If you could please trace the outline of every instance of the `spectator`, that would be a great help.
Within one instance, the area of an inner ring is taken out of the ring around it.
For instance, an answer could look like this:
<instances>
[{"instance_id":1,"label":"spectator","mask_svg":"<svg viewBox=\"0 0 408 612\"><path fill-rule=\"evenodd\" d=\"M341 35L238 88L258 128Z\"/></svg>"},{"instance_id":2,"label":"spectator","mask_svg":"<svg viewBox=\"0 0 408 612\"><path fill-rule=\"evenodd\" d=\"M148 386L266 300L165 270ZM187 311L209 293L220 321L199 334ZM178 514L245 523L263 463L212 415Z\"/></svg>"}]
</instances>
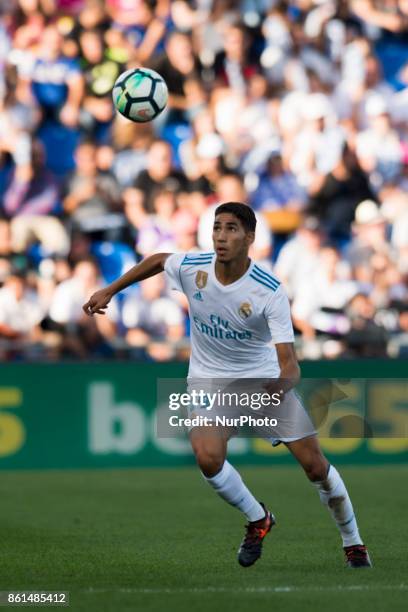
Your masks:
<instances>
[{"instance_id":1,"label":"spectator","mask_svg":"<svg viewBox=\"0 0 408 612\"><path fill-rule=\"evenodd\" d=\"M140 223L140 219L144 217L144 213L152 214L153 210L153 201L156 192L161 189L170 190L176 193L183 191L187 189L187 179L183 173L173 168L172 163L172 154L170 145L166 141L160 140L156 140L151 145L148 151L146 162L146 169L141 171L135 181L131 192L125 201L126 206L125 209L128 220L137 228Z\"/></svg>"},{"instance_id":2,"label":"spectator","mask_svg":"<svg viewBox=\"0 0 408 612\"><path fill-rule=\"evenodd\" d=\"M373 303L369 296L363 293L358 293L351 301L346 311L350 322L350 329L347 335L348 355L356 358L373 357L381 358L386 356L386 348L387 336L386 331L382 325L376 322L375 317L376 311Z\"/></svg>"},{"instance_id":3,"label":"spectator","mask_svg":"<svg viewBox=\"0 0 408 612\"><path fill-rule=\"evenodd\" d=\"M45 214L51 214L56 212L59 197L58 186L53 176L46 167L43 146L38 142L34 142L30 152L32 158L25 163L17 163L12 174L11 182L9 186L6 190L3 199L3 208L5 213L10 217L20 214L32 215Z\"/></svg>"},{"instance_id":4,"label":"spectator","mask_svg":"<svg viewBox=\"0 0 408 612\"><path fill-rule=\"evenodd\" d=\"M54 324L54 328L61 336L61 351L82 358L86 358L88 354L96 354L107 349L107 345L117 334L117 322L118 314L115 301L110 307L106 316L87 317L83 311L82 306L88 295L100 288L101 284L98 267L94 259L89 257L78 261L74 268L72 277L63 281L57 286L50 306L49 317Z\"/></svg>"},{"instance_id":5,"label":"spectator","mask_svg":"<svg viewBox=\"0 0 408 612\"><path fill-rule=\"evenodd\" d=\"M408 29L408 8L405 0L396 0L392 2L388 2L386 6L377 6L374 0L352 0L351 5L352 11L364 21L371 25L386 29L392 32L401 32Z\"/></svg>"},{"instance_id":6,"label":"spectator","mask_svg":"<svg viewBox=\"0 0 408 612\"><path fill-rule=\"evenodd\" d=\"M65 186L65 196L63 201L64 209L72 222L73 226L84 232L95 232L114 227L123 226L123 219L121 213L119 188L115 179L110 173L102 173L98 171L96 154L98 149L93 142L85 141L78 146L75 156L77 168L67 180Z\"/></svg>"},{"instance_id":7,"label":"spectator","mask_svg":"<svg viewBox=\"0 0 408 612\"><path fill-rule=\"evenodd\" d=\"M370 99L382 100L387 107L392 104L392 100L394 96L394 91L390 85L384 80L383 72L381 64L377 56L369 52L364 59L364 79L362 87L356 97L360 102L358 110L359 112L359 121L358 128L365 129L370 121L369 104Z\"/></svg>"},{"instance_id":8,"label":"spectator","mask_svg":"<svg viewBox=\"0 0 408 612\"><path fill-rule=\"evenodd\" d=\"M350 235L350 230L354 217L355 209L360 202L366 199L372 199L374 196L367 177L360 167L355 155L348 145L345 144L342 155L337 164L327 175L321 177L320 185L316 182L311 190L311 196L307 212L317 217L324 226L330 238L337 241L347 241Z\"/></svg>"},{"instance_id":9,"label":"spectator","mask_svg":"<svg viewBox=\"0 0 408 612\"><path fill-rule=\"evenodd\" d=\"M324 94L317 93L308 95L303 108L303 114L305 125L293 142L293 150L290 165L291 171L295 173L301 185L308 189L312 189L315 182L320 181L321 177L331 172L338 163L344 146L344 132L337 124L331 125L333 121L333 110L328 99Z\"/></svg>"},{"instance_id":10,"label":"spectator","mask_svg":"<svg viewBox=\"0 0 408 612\"><path fill-rule=\"evenodd\" d=\"M0 108L2 112L0 118L0 134L1 148L20 159L29 148L29 138L38 126L40 115L38 108L33 102L31 97L21 83L15 67L8 65L4 74L5 80L4 86L5 88L4 97L0 96Z\"/></svg>"},{"instance_id":11,"label":"spectator","mask_svg":"<svg viewBox=\"0 0 408 612\"><path fill-rule=\"evenodd\" d=\"M139 9L136 13L138 16L139 22L136 33L140 41L139 45L134 39L130 42L136 42L137 48L137 61L142 64L150 60L153 54L163 51L163 42L166 32L166 27L172 22L169 20L170 4L170 0L160 0L153 4L147 0L143 0Z\"/></svg>"},{"instance_id":12,"label":"spectator","mask_svg":"<svg viewBox=\"0 0 408 612\"><path fill-rule=\"evenodd\" d=\"M231 24L226 24L223 33L223 50L217 57L215 61L215 72L222 84L240 93L245 94L249 78L259 71L256 63L251 60L249 53L250 45L247 31L244 25L238 22Z\"/></svg>"},{"instance_id":13,"label":"spectator","mask_svg":"<svg viewBox=\"0 0 408 612\"><path fill-rule=\"evenodd\" d=\"M123 309L123 321L127 330L125 338L132 347L145 347L149 355L156 360L166 360L174 356L174 348L164 341L177 342L184 336L184 318L181 308L171 299L163 295L165 286L163 277L156 276L140 282L141 296L130 296L126 299Z\"/></svg>"},{"instance_id":14,"label":"spectator","mask_svg":"<svg viewBox=\"0 0 408 612\"><path fill-rule=\"evenodd\" d=\"M293 210L298 211L303 209L306 203L306 195L305 191L299 184L295 176L289 171L285 171L283 164L281 152L278 149L271 152L265 170L260 176L258 186L251 196L251 202L254 209L257 210L267 211L279 209Z\"/></svg>"},{"instance_id":15,"label":"spectator","mask_svg":"<svg viewBox=\"0 0 408 612\"><path fill-rule=\"evenodd\" d=\"M192 125L193 131L191 138L182 142L179 148L179 153L182 167L191 183L191 189L203 192L208 196L211 192L211 185L219 175L221 164L221 156L224 151L224 144L222 138L216 133L212 114L208 109L200 112L192 119Z\"/></svg>"},{"instance_id":16,"label":"spectator","mask_svg":"<svg viewBox=\"0 0 408 612\"><path fill-rule=\"evenodd\" d=\"M393 128L389 112L385 100L376 96L372 96L368 101L366 107L367 116L369 117L369 125L368 129L358 134L356 140L356 150L358 158L362 168L370 177L373 187L378 191L385 183L393 180L399 175L402 165L402 148L398 134Z\"/></svg>"},{"instance_id":17,"label":"spectator","mask_svg":"<svg viewBox=\"0 0 408 612\"><path fill-rule=\"evenodd\" d=\"M181 32L176 31L171 33L167 39L165 47L165 51L153 64L153 68L159 72L167 82L169 89L169 98L168 107L170 110L169 122L176 122L181 120L185 120L186 116L184 112L188 107L186 93L186 82L192 79L199 80L200 70L199 63L193 52L193 48L189 36Z\"/></svg>"},{"instance_id":18,"label":"spectator","mask_svg":"<svg viewBox=\"0 0 408 612\"><path fill-rule=\"evenodd\" d=\"M305 278L307 279L312 278L317 274L320 267L320 253L323 243L323 232L318 220L314 217L307 217L291 239L283 246L278 256L275 269L276 274L285 285L290 297L294 299Z\"/></svg>"},{"instance_id":19,"label":"spectator","mask_svg":"<svg viewBox=\"0 0 408 612\"><path fill-rule=\"evenodd\" d=\"M358 205L355 212L355 221L353 225L353 238L347 248L346 253L347 258L351 265L356 268L364 268L370 265L371 257L376 254L383 254L390 256L392 252L386 233L387 226L385 217L374 201L366 200Z\"/></svg>"},{"instance_id":20,"label":"spectator","mask_svg":"<svg viewBox=\"0 0 408 612\"><path fill-rule=\"evenodd\" d=\"M40 335L39 325L45 314L39 302L38 297L35 292L29 289L24 275L16 271L12 271L10 275L6 278L0 292L0 337L12 340L21 340L29 343L39 339Z\"/></svg>"},{"instance_id":21,"label":"spectator","mask_svg":"<svg viewBox=\"0 0 408 612\"><path fill-rule=\"evenodd\" d=\"M113 117L113 110L111 98L111 91L116 80L123 70L124 66L108 56L104 47L103 35L101 31L96 30L83 30L80 35L79 41L80 45L82 70L85 82L85 88L84 97L82 105L83 110L81 120L83 122L84 128L90 131L95 127L95 123L107 123L111 121Z\"/></svg>"},{"instance_id":22,"label":"spectator","mask_svg":"<svg viewBox=\"0 0 408 612\"><path fill-rule=\"evenodd\" d=\"M91 30L97 28L103 29L104 31L109 27L110 23L105 0L84 0L82 8L76 16L77 22L78 30Z\"/></svg>"},{"instance_id":23,"label":"spectator","mask_svg":"<svg viewBox=\"0 0 408 612\"><path fill-rule=\"evenodd\" d=\"M176 249L175 240L175 235L173 223L176 209L176 198L174 192L164 190L156 193L153 206L155 214L149 215L139 231L136 248L137 252L144 256L157 252L172 252Z\"/></svg>"},{"instance_id":24,"label":"spectator","mask_svg":"<svg viewBox=\"0 0 408 612\"><path fill-rule=\"evenodd\" d=\"M151 124L147 123L139 124L127 121L118 115L113 124L112 135L113 144L115 151L112 167L112 171L121 188L125 188L131 186L140 172L145 168L146 162L146 154L149 147L153 140L153 133Z\"/></svg>"},{"instance_id":25,"label":"spectator","mask_svg":"<svg viewBox=\"0 0 408 612\"><path fill-rule=\"evenodd\" d=\"M78 125L80 108L83 92L83 79L77 61L64 57L62 53L62 47L63 39L56 25L49 23L42 34L38 54L34 59L32 66L24 67L24 76L31 82L33 94L43 111L45 119L49 117L60 121L68 127L74 127Z\"/></svg>"},{"instance_id":26,"label":"spectator","mask_svg":"<svg viewBox=\"0 0 408 612\"><path fill-rule=\"evenodd\" d=\"M344 308L358 291L358 284L350 280L348 270L341 261L339 253L335 248L327 246L320 251L321 264L313 277L303 277L297 288L292 307L292 314L295 325L305 339L314 339L317 331L336 336L341 336L349 331L349 322L344 312Z\"/></svg>"},{"instance_id":27,"label":"spectator","mask_svg":"<svg viewBox=\"0 0 408 612\"><path fill-rule=\"evenodd\" d=\"M2 203L3 211L11 220L12 249L16 252L24 252L37 239L47 253L67 255L69 248L69 237L61 222L54 216L58 209L59 201L59 188L53 176L46 167L43 148L39 142L34 142L31 153L31 160L27 163L17 164L13 170L10 183L4 194Z\"/></svg>"}]
</instances>

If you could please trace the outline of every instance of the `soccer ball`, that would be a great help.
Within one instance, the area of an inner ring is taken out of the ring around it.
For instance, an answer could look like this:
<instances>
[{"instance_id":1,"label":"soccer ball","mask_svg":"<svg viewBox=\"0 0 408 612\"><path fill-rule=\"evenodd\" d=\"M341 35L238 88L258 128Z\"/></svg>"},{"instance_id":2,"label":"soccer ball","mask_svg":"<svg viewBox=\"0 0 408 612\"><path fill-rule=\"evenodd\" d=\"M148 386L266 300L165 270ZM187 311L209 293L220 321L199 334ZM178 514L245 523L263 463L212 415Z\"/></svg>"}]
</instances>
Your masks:
<instances>
[{"instance_id":1,"label":"soccer ball","mask_svg":"<svg viewBox=\"0 0 408 612\"><path fill-rule=\"evenodd\" d=\"M163 78L156 72L147 68L137 68L128 70L121 74L115 82L112 93L113 101L116 109L125 117L135 122L147 122L156 118L164 109L167 103L168 97L168 91L167 86Z\"/></svg>"}]
</instances>

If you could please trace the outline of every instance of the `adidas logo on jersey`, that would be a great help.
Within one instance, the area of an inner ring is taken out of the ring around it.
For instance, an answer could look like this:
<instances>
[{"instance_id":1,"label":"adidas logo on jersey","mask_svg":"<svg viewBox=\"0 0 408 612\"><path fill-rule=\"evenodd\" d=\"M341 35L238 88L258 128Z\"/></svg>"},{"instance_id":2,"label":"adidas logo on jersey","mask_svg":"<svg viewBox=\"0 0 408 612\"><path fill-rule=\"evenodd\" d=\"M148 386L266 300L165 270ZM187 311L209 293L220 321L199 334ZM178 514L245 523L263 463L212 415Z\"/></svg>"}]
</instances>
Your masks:
<instances>
[{"instance_id":1,"label":"adidas logo on jersey","mask_svg":"<svg viewBox=\"0 0 408 612\"><path fill-rule=\"evenodd\" d=\"M194 299L201 301L203 301L203 297L200 291L196 292L193 296Z\"/></svg>"}]
</instances>

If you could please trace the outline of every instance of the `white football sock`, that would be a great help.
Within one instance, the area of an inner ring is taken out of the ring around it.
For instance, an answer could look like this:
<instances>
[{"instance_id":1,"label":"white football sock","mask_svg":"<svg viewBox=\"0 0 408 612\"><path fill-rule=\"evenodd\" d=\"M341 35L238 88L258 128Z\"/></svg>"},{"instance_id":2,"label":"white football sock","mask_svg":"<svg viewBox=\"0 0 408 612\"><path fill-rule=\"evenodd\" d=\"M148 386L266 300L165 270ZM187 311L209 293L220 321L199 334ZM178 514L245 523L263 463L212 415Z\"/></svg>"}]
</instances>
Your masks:
<instances>
[{"instance_id":1,"label":"white football sock","mask_svg":"<svg viewBox=\"0 0 408 612\"><path fill-rule=\"evenodd\" d=\"M256 521L265 517L265 512L261 505L254 497L245 485L238 471L227 461L225 461L221 470L213 477L209 478L203 475L205 479L223 499L233 506L242 511L250 522Z\"/></svg>"},{"instance_id":2,"label":"white football sock","mask_svg":"<svg viewBox=\"0 0 408 612\"><path fill-rule=\"evenodd\" d=\"M344 546L358 545L363 543L360 537L352 505L347 490L343 481L336 468L330 465L326 480L313 483L318 490L320 498L323 504L327 506L340 531Z\"/></svg>"}]
</instances>

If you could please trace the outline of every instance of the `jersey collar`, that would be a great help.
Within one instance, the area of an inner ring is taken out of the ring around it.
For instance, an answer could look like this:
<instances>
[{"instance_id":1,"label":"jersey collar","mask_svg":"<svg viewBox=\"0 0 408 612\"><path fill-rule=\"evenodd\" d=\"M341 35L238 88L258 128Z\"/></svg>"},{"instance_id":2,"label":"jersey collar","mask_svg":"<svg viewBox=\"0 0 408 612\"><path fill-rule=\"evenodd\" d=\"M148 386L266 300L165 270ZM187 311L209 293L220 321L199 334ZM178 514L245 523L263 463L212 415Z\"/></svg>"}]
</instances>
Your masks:
<instances>
[{"instance_id":1,"label":"jersey collar","mask_svg":"<svg viewBox=\"0 0 408 612\"><path fill-rule=\"evenodd\" d=\"M234 289L248 277L254 265L253 259L250 259L250 264L246 272L242 276L232 283L224 285L218 281L215 271L215 267L216 257L214 257L211 264L211 268L213 279L214 284L219 288L224 291L229 291Z\"/></svg>"}]
</instances>

